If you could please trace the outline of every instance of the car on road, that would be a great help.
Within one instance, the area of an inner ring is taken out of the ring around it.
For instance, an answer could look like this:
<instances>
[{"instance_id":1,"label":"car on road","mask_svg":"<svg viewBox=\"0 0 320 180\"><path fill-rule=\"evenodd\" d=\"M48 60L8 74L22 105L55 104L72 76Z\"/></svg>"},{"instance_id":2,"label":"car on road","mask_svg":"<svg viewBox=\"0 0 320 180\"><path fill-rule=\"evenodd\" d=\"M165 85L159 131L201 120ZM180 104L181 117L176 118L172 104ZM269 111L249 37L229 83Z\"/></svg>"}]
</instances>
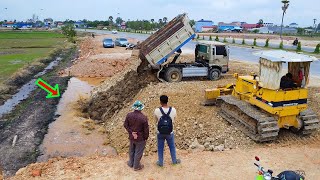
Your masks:
<instances>
[{"instance_id":1,"label":"car on road","mask_svg":"<svg viewBox=\"0 0 320 180\"><path fill-rule=\"evenodd\" d=\"M126 47L128 43L128 40L125 38L116 38L115 43L116 46Z\"/></svg>"},{"instance_id":2,"label":"car on road","mask_svg":"<svg viewBox=\"0 0 320 180\"><path fill-rule=\"evenodd\" d=\"M115 45L112 39L110 38L105 38L103 41L103 47L106 48L114 48Z\"/></svg>"},{"instance_id":3,"label":"car on road","mask_svg":"<svg viewBox=\"0 0 320 180\"><path fill-rule=\"evenodd\" d=\"M114 29L113 31L112 29L112 34L117 34L118 32L118 31Z\"/></svg>"}]
</instances>

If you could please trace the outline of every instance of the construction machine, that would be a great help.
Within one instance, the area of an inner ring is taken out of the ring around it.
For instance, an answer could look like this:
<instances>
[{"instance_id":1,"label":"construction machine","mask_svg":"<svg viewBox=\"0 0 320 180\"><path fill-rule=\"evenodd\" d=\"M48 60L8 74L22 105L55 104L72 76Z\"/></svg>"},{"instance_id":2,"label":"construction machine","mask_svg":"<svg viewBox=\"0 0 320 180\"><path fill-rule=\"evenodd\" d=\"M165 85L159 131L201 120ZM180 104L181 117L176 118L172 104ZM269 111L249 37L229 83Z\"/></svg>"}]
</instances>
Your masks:
<instances>
[{"instance_id":1,"label":"construction machine","mask_svg":"<svg viewBox=\"0 0 320 180\"><path fill-rule=\"evenodd\" d=\"M219 115L232 124L237 127L243 132L255 141L259 142L270 141L276 139L281 128L285 128L303 134L309 134L320 127L317 116L307 105L308 91L307 87L309 80L309 72L311 62L316 61L315 57L279 50L273 50L269 51L262 51L255 54L260 57L259 64L259 74L252 73L243 77L236 73L233 75L236 79L236 83L221 87L205 90L205 94L206 104L215 104L218 100L220 107ZM282 75L286 73L294 78L291 79L295 86L283 88L279 86L283 81L287 79Z\"/></svg>"}]
</instances>

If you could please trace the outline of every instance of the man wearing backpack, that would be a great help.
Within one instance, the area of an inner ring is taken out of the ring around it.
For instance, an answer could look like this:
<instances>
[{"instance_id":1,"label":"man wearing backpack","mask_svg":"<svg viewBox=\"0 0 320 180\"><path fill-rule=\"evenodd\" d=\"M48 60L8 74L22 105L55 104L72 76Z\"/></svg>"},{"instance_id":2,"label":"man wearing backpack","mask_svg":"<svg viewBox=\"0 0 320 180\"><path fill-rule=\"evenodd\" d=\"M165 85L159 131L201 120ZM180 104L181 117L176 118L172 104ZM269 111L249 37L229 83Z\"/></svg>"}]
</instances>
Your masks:
<instances>
[{"instance_id":1,"label":"man wearing backpack","mask_svg":"<svg viewBox=\"0 0 320 180\"><path fill-rule=\"evenodd\" d=\"M154 113L157 123L157 127L158 131L157 135L158 155L158 160L156 164L161 167L163 166L163 165L164 144L166 140L169 147L172 161L172 164L177 164L181 163L181 160L176 158L176 151L174 139L173 126L174 121L176 117L176 109L173 107L169 107L168 104L168 96L164 95L160 96L160 101L161 107L155 109Z\"/></svg>"},{"instance_id":2,"label":"man wearing backpack","mask_svg":"<svg viewBox=\"0 0 320 180\"><path fill-rule=\"evenodd\" d=\"M141 157L142 159L143 152L145 148L146 142L149 136L149 131L148 118L141 112L144 108L144 106L140 101L136 101L131 108L135 110L134 111L128 114L125 119L124 126L127 131L129 135L130 144L129 151L129 160L127 163L128 166L132 168L136 171L143 169L144 166L140 163Z\"/></svg>"}]
</instances>

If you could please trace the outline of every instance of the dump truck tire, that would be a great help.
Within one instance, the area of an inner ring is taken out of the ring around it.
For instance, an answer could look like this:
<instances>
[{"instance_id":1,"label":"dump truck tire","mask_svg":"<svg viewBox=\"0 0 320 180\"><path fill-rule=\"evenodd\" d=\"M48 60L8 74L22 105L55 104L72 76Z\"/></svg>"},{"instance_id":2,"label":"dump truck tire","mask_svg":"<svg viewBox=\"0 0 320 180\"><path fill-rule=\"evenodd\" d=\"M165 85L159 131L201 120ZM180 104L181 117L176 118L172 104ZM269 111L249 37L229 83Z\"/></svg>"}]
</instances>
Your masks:
<instances>
[{"instance_id":1,"label":"dump truck tire","mask_svg":"<svg viewBox=\"0 0 320 180\"><path fill-rule=\"evenodd\" d=\"M165 79L169 82L180 82L182 78L182 73L180 69L172 67L171 67L167 69L165 75Z\"/></svg>"},{"instance_id":2,"label":"dump truck tire","mask_svg":"<svg viewBox=\"0 0 320 180\"><path fill-rule=\"evenodd\" d=\"M215 68L214 68L210 70L208 76L208 78L211 80L215 80L213 81L220 79L221 77L221 71L219 69Z\"/></svg>"}]
</instances>

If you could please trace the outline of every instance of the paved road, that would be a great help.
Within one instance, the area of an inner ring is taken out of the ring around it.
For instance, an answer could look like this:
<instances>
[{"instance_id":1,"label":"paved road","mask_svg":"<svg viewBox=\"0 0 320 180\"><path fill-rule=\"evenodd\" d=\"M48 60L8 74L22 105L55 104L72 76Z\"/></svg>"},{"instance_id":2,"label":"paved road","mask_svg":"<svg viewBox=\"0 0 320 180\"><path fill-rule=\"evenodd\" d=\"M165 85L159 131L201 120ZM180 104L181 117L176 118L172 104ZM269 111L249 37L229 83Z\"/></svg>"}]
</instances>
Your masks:
<instances>
[{"instance_id":1,"label":"paved road","mask_svg":"<svg viewBox=\"0 0 320 180\"><path fill-rule=\"evenodd\" d=\"M230 55L231 59L234 59L258 63L259 59L260 58L254 55L252 54L260 50L254 48L242 47L234 46L230 45ZM117 36L122 37L130 38L134 38L138 39L142 41L146 39L146 38L150 36L149 34L138 34L134 33L118 32ZM311 70L311 75L320 76L320 61L319 61L312 63ZM193 53L195 48L196 42L190 41L192 42L187 43L182 49L183 52L188 52ZM86 31L88 32L92 32L96 34L111 34L111 32L112 31L87 29ZM279 46L274 44L270 44L271 47L277 47ZM264 46L264 44L262 43L256 43L260 46ZM290 48L290 45L284 45L285 48ZM242 43L241 39L239 43L239 40L235 42L240 44ZM231 37L230 39L226 39L231 42L232 41ZM307 51L308 51L308 47L304 47L307 49L303 49ZM85 31L80 29L79 29L79 31ZM247 43L251 42L250 41L247 40ZM219 39L222 40L224 39Z\"/></svg>"}]
</instances>

